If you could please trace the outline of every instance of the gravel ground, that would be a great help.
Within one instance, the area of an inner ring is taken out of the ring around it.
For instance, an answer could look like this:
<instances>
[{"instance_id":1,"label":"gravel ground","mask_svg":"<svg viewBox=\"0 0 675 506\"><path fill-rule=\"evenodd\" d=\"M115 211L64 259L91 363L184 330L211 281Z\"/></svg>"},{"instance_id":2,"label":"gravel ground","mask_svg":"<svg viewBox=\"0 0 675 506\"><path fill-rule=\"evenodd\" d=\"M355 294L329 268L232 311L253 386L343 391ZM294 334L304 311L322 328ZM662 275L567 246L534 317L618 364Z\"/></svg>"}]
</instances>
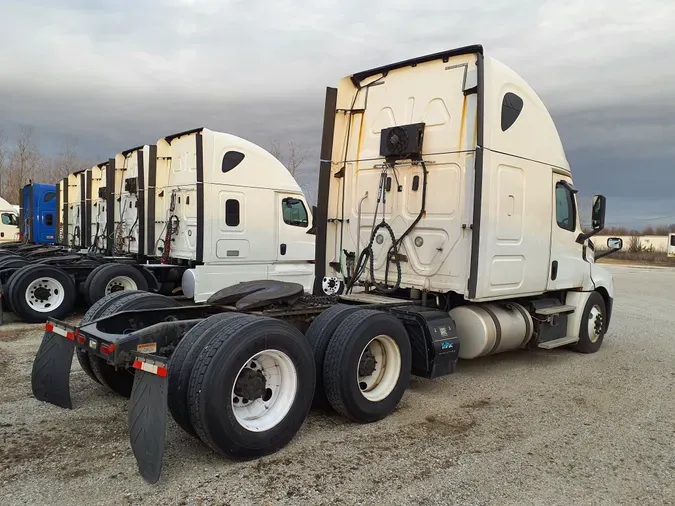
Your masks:
<instances>
[{"instance_id":1,"label":"gravel ground","mask_svg":"<svg viewBox=\"0 0 675 506\"><path fill-rule=\"evenodd\" d=\"M151 487L139 477L127 439L126 400L110 394L87 378L74 360L71 387L75 409L70 411L37 402L31 395L29 377L33 358L42 334L39 326L9 324L0 328L0 504L103 505L145 504L232 505L299 504L390 505L460 504L464 505L675 504L675 334L675 269L611 266L618 290L614 316L604 346L596 355L583 355L564 350L510 353L460 364L458 373L435 381L415 379L397 411L380 423L365 426L348 423L336 416L313 413L294 441L277 454L244 464L223 460L169 422L163 480Z\"/></svg>"}]
</instances>

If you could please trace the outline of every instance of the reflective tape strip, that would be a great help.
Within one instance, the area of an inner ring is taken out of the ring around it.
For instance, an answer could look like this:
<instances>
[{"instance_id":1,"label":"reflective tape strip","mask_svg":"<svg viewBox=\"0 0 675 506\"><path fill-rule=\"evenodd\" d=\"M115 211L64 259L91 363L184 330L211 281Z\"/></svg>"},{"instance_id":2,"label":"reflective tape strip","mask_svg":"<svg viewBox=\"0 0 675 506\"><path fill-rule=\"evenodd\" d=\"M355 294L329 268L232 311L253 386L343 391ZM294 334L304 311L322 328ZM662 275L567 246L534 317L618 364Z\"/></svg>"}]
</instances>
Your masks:
<instances>
[{"instance_id":1,"label":"reflective tape strip","mask_svg":"<svg viewBox=\"0 0 675 506\"><path fill-rule=\"evenodd\" d=\"M147 361L136 359L133 364L133 368L137 369L153 374L163 377L167 377L167 368L164 366L160 366L146 362Z\"/></svg>"},{"instance_id":2,"label":"reflective tape strip","mask_svg":"<svg viewBox=\"0 0 675 506\"><path fill-rule=\"evenodd\" d=\"M54 325L50 323L46 323L45 328L46 330L62 336L67 338L71 340L74 340L74 333L65 329Z\"/></svg>"}]
</instances>

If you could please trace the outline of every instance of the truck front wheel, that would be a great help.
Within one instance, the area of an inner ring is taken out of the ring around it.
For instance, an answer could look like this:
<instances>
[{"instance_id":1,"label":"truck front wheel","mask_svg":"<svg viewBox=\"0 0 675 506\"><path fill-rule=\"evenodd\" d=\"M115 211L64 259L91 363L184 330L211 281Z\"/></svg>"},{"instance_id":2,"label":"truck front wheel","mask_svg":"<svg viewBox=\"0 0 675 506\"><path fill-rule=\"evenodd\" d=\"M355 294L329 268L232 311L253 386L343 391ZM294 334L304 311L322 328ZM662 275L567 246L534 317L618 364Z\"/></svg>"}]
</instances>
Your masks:
<instances>
[{"instance_id":1,"label":"truck front wheel","mask_svg":"<svg viewBox=\"0 0 675 506\"><path fill-rule=\"evenodd\" d=\"M600 293L593 291L586 303L582 314L579 332L579 341L573 347L574 350L582 353L594 353L598 351L602 344L607 327L607 313L605 301Z\"/></svg>"},{"instance_id":2,"label":"truck front wheel","mask_svg":"<svg viewBox=\"0 0 675 506\"><path fill-rule=\"evenodd\" d=\"M410 341L404 326L393 315L375 310L359 310L345 317L334 333L326 351L323 372L323 378L327 398L334 409L347 418L360 423L368 423L377 421L387 416L395 409L402 397L409 383L412 355Z\"/></svg>"}]
</instances>

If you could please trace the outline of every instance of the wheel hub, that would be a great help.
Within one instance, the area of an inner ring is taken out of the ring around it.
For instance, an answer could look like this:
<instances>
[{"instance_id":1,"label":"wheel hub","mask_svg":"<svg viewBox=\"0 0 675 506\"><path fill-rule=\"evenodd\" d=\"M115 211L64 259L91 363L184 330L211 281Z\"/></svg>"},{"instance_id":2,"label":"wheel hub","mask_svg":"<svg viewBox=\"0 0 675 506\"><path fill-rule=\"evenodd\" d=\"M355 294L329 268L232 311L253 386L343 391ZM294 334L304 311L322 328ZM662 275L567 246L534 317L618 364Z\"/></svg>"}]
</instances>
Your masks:
<instances>
[{"instance_id":1,"label":"wheel hub","mask_svg":"<svg viewBox=\"0 0 675 506\"><path fill-rule=\"evenodd\" d=\"M363 354L359 366L358 373L359 377L366 377L372 375L375 370L377 363L375 357L369 347Z\"/></svg>"},{"instance_id":2,"label":"wheel hub","mask_svg":"<svg viewBox=\"0 0 675 506\"><path fill-rule=\"evenodd\" d=\"M594 328L596 335L600 335L602 333L603 319L602 314L598 314L595 319L594 322Z\"/></svg>"},{"instance_id":3,"label":"wheel hub","mask_svg":"<svg viewBox=\"0 0 675 506\"><path fill-rule=\"evenodd\" d=\"M235 395L242 398L242 401L253 401L266 395L266 380L261 370L253 368L245 368L240 374L236 382L234 389Z\"/></svg>"},{"instance_id":4,"label":"wheel hub","mask_svg":"<svg viewBox=\"0 0 675 506\"><path fill-rule=\"evenodd\" d=\"M37 300L41 301L44 301L49 299L51 295L51 290L48 288L41 286L37 288L34 290L33 295Z\"/></svg>"}]
</instances>

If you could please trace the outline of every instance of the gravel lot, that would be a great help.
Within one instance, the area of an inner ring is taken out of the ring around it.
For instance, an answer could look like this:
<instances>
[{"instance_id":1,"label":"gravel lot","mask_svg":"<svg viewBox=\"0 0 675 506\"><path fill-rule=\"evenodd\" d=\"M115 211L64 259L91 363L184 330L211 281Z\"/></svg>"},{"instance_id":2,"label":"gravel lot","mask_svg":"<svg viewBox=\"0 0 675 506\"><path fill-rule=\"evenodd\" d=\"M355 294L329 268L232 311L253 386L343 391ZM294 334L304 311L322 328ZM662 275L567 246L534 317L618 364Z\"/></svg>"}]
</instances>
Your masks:
<instances>
[{"instance_id":1,"label":"gravel lot","mask_svg":"<svg viewBox=\"0 0 675 506\"><path fill-rule=\"evenodd\" d=\"M237 463L221 459L169 421L163 480L153 487L139 477L126 435L126 400L110 394L86 377L74 360L70 384L75 410L69 411L35 401L30 391L30 370L42 333L40 325L8 324L0 328L0 504L100 505L246 504L363 504L562 505L675 504L675 316L675 269L612 266L618 292L611 329L599 354L585 356L565 350L511 353L460 364L457 374L433 381L415 379L397 411L382 422L366 426L347 423L335 415L312 414L294 441L279 453L257 461Z\"/></svg>"}]
</instances>

